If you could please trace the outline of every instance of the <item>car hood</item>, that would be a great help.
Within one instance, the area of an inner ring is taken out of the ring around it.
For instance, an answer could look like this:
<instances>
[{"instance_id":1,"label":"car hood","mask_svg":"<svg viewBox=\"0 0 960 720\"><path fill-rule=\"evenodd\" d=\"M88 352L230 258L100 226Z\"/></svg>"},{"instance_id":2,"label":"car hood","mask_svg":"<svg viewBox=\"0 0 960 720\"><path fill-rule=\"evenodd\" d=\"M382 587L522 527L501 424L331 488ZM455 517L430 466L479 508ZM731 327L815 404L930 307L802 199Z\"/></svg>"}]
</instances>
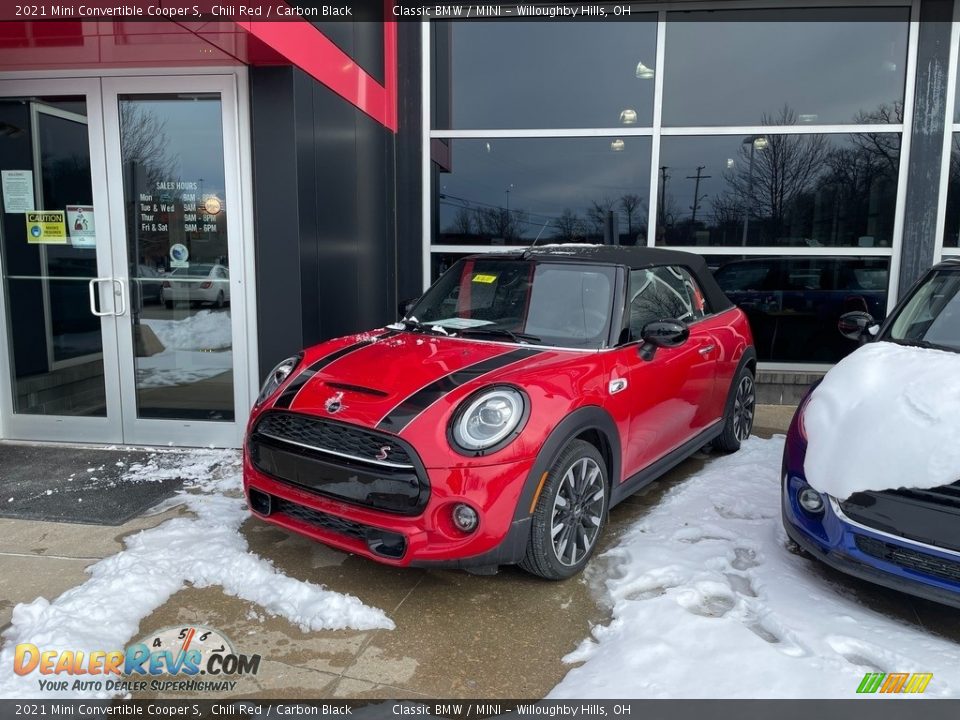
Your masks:
<instances>
[{"instance_id":1,"label":"car hood","mask_svg":"<svg viewBox=\"0 0 960 720\"><path fill-rule=\"evenodd\" d=\"M536 348L532 346L486 342L408 332L382 331L328 342L307 351L299 370L273 402L273 408L313 414L398 434L423 411L451 392L498 381L532 365L553 364L571 356L570 352Z\"/></svg>"}]
</instances>

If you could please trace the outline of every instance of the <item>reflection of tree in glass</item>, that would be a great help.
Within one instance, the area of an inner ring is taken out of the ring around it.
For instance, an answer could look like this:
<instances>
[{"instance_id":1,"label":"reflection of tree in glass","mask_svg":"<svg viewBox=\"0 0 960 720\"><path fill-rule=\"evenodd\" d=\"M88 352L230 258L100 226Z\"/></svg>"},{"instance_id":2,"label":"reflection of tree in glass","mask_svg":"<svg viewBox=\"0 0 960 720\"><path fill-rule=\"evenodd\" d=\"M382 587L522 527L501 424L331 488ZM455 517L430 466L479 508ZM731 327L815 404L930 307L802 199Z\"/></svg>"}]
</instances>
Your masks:
<instances>
[{"instance_id":1,"label":"reflection of tree in glass","mask_svg":"<svg viewBox=\"0 0 960 720\"><path fill-rule=\"evenodd\" d=\"M524 221L522 210L508 210L504 208L490 207L492 208L477 208L475 212L480 234L497 239L502 239L506 245L519 240L521 233L519 225Z\"/></svg>"},{"instance_id":2,"label":"reflection of tree in glass","mask_svg":"<svg viewBox=\"0 0 960 720\"><path fill-rule=\"evenodd\" d=\"M767 237L781 237L784 233L786 216L801 196L811 190L822 169L831 149L825 136L816 134L788 135L766 135L766 144L761 151L751 141L740 145L739 152L740 159L733 169L725 170L724 177L727 187L726 196L720 203L722 212L729 212L731 203L754 217L763 218ZM763 115L762 125L798 125L797 112L785 105L777 116Z\"/></svg>"},{"instance_id":3,"label":"reflection of tree in glass","mask_svg":"<svg viewBox=\"0 0 960 720\"><path fill-rule=\"evenodd\" d=\"M580 217L569 208L565 208L562 212L560 217L553 221L553 239L559 242L571 242L584 239L585 233L585 228L583 222Z\"/></svg>"},{"instance_id":4,"label":"reflection of tree in glass","mask_svg":"<svg viewBox=\"0 0 960 720\"><path fill-rule=\"evenodd\" d=\"M149 112L146 108L136 102L120 102L121 150L124 163L134 164L144 174L151 188L159 181L177 179L172 177L177 164L167 151L169 143L166 132L166 121Z\"/></svg>"},{"instance_id":5,"label":"reflection of tree in glass","mask_svg":"<svg viewBox=\"0 0 960 720\"><path fill-rule=\"evenodd\" d=\"M628 193L620 197L620 204L623 209L626 219L628 244L636 244L636 238L634 234L634 224L638 215L643 214L646 208L646 204L644 199L640 195Z\"/></svg>"}]
</instances>

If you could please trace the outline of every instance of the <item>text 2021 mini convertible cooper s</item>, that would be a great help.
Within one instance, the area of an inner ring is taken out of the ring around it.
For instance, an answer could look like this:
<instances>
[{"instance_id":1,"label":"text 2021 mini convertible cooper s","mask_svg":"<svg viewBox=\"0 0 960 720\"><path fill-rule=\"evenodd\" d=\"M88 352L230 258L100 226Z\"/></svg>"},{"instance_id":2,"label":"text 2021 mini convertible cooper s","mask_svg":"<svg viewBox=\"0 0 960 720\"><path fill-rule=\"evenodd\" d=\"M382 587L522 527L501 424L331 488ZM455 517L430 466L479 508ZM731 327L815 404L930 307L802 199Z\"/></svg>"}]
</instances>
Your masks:
<instances>
[{"instance_id":1,"label":"text 2021 mini convertible cooper s","mask_svg":"<svg viewBox=\"0 0 960 720\"><path fill-rule=\"evenodd\" d=\"M579 572L592 554L611 507L711 441L720 449L734 452L751 431L754 409L755 354L746 317L724 296L699 255L646 248L562 245L461 259L413 304L399 323L375 332L327 341L279 364L269 375L250 417L244 455L244 485L251 510L262 518L335 547L390 564L469 569L485 573L514 562L543 578L562 579Z\"/></svg>"}]
</instances>

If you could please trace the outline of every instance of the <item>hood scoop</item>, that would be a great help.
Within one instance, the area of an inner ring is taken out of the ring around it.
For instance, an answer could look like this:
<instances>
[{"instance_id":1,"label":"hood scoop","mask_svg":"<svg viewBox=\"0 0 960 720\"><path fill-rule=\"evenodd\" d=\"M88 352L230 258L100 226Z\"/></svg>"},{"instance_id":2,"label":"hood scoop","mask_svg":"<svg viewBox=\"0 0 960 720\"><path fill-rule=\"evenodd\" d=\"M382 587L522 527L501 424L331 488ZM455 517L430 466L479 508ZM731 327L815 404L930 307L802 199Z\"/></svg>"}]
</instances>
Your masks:
<instances>
[{"instance_id":1,"label":"hood scoop","mask_svg":"<svg viewBox=\"0 0 960 720\"><path fill-rule=\"evenodd\" d=\"M381 398L389 397L389 393L384 391L348 383L332 382L326 381L325 385L330 388L342 391L346 391L355 392Z\"/></svg>"}]
</instances>

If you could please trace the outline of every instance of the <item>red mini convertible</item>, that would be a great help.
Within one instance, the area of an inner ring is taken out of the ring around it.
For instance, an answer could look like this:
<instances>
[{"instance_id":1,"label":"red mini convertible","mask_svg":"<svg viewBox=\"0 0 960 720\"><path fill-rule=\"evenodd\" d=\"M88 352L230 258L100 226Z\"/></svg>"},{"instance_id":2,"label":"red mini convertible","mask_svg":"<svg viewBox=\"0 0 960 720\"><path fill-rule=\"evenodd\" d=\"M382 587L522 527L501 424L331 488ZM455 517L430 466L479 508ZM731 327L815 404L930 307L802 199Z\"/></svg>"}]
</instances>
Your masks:
<instances>
[{"instance_id":1,"label":"red mini convertible","mask_svg":"<svg viewBox=\"0 0 960 720\"><path fill-rule=\"evenodd\" d=\"M593 553L611 507L710 442L723 451L735 451L751 431L755 403L754 380L756 357L747 320L727 299L698 255L648 248L560 245L462 259L409 308L403 321L378 331L327 341L281 363L269 375L250 418L244 456L244 487L255 515L324 543L389 564L495 571L498 566L517 563L542 578L563 579L578 573Z\"/></svg>"}]
</instances>

